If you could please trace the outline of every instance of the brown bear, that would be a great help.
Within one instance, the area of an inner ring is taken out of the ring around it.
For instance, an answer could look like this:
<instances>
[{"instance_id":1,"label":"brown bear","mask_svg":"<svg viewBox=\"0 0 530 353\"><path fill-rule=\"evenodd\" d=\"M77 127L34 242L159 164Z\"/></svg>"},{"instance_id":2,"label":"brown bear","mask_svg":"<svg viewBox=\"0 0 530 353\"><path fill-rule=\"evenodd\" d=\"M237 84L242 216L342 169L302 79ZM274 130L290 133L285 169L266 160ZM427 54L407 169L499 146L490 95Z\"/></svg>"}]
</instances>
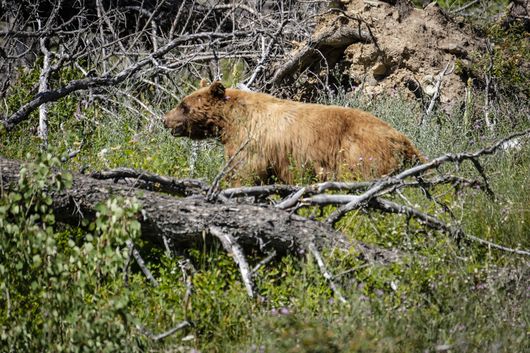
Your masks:
<instances>
[{"instance_id":1,"label":"brown bear","mask_svg":"<svg viewBox=\"0 0 530 353\"><path fill-rule=\"evenodd\" d=\"M271 182L275 179L287 183L292 183L301 170L309 170L318 180L341 179L367 179L392 174L407 164L425 161L409 139L386 123L367 112L345 107L310 104L275 98L270 95L226 88L218 81L208 86L201 82L201 88L184 98L178 106L164 116L164 125L176 136L185 136L195 139L214 137L219 138L224 146L227 160L233 156L241 145L247 143L238 156L243 162L238 172L236 181L251 181L258 184Z\"/></svg>"}]
</instances>

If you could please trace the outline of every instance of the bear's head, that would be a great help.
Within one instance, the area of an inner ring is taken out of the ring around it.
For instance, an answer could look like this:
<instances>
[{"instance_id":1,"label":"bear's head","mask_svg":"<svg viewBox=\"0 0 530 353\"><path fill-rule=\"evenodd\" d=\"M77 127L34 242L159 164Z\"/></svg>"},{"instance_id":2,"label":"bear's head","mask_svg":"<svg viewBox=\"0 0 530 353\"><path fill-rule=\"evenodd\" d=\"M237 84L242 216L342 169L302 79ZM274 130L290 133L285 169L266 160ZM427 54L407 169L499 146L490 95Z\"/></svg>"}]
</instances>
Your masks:
<instances>
[{"instance_id":1,"label":"bear's head","mask_svg":"<svg viewBox=\"0 0 530 353\"><path fill-rule=\"evenodd\" d=\"M165 114L163 121L166 128L171 129L171 133L175 136L182 136L189 137L193 139L202 139L212 137L219 137L223 126L223 112L227 98L225 94L225 88L221 82L217 81L208 86L204 81L201 81L201 88L184 98L176 108Z\"/></svg>"}]
</instances>

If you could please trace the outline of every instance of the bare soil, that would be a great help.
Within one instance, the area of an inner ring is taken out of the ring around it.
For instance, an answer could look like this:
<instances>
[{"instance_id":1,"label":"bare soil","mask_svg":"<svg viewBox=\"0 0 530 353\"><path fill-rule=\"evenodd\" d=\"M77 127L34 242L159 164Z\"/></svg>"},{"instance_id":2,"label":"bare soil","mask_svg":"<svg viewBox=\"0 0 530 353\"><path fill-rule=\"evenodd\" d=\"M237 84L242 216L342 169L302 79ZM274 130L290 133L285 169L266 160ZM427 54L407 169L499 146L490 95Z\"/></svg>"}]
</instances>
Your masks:
<instances>
[{"instance_id":1,"label":"bare soil","mask_svg":"<svg viewBox=\"0 0 530 353\"><path fill-rule=\"evenodd\" d=\"M341 0L338 8L332 9L321 17L312 38L291 53L291 60L299 64L289 66L289 62L277 71L277 77L285 77L291 73L290 67L298 69L309 69L322 75L323 64L314 64L322 61L322 55L327 59L326 68L338 64L358 89L369 96L373 95L403 93L412 98L421 98L428 102L437 90L437 81L441 80L439 91L439 100L444 110L449 111L464 98L467 83L466 68L470 67L473 59L486 52L485 42L469 27L461 19L449 17L436 3L432 3L423 8L415 8L406 0L384 2L375 0ZM441 75L445 68L445 75Z\"/></svg>"}]
</instances>

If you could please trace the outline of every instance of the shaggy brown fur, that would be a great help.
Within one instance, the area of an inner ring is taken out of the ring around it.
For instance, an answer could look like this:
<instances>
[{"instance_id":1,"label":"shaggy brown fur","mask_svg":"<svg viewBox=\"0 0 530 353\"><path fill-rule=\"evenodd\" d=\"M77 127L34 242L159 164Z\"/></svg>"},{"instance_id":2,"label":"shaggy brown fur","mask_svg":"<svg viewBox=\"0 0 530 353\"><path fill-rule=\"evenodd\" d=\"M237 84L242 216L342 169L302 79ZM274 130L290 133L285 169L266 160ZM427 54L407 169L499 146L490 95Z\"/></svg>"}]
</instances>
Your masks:
<instances>
[{"instance_id":1,"label":"shaggy brown fur","mask_svg":"<svg viewBox=\"0 0 530 353\"><path fill-rule=\"evenodd\" d=\"M268 183L273 176L286 183L292 183L295 176L293 171L308 167L319 180L338 178L366 179L390 174L400 169L404 163L410 164L424 159L408 138L371 114L360 110L335 106L303 103L279 99L266 94L247 92L235 89L225 89L219 81L201 88L183 99L180 105L165 115L164 124L176 136L185 136L195 139L218 137L224 145L226 158L230 158L249 137L251 142L240 152L245 164L239 171L240 180L252 179L255 183Z\"/></svg>"}]
</instances>

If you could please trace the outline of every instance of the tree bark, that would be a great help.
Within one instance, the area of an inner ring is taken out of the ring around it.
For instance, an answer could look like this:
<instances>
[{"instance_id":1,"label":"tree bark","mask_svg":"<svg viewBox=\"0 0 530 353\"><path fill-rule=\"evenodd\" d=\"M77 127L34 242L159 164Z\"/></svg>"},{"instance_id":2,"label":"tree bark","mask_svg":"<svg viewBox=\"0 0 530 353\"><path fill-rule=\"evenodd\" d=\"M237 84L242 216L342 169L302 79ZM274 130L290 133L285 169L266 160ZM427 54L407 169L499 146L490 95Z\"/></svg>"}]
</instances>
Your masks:
<instances>
[{"instance_id":1,"label":"tree bark","mask_svg":"<svg viewBox=\"0 0 530 353\"><path fill-rule=\"evenodd\" d=\"M208 203L203 196L194 196L186 198L177 198L151 191L137 189L107 180L99 180L80 174L73 174L73 184L70 189L52 194L54 212L57 220L74 226L79 224L83 218L93 219L95 215L95 206L113 196L131 197L135 196L142 205L142 213L138 216L142 227L142 237L147 240L163 248L164 238L168 239L171 245L177 249L183 249L202 246L203 242L210 242L216 237L210 236L210 230L215 229L231 235L246 252L265 252L274 250L279 254L303 254L312 242L320 248L334 248L348 249L353 246L367 259L395 260L396 256L392 251L372 248L359 242L349 240L329 226L270 206L261 206L239 203ZM4 158L0 156L0 190L11 190L18 180L21 162Z\"/></svg>"},{"instance_id":2,"label":"tree bark","mask_svg":"<svg viewBox=\"0 0 530 353\"><path fill-rule=\"evenodd\" d=\"M297 70L301 71L307 67L312 65L316 65L323 57L327 60L329 66L333 66L340 56L344 51L346 47L356 42L371 42L375 40L368 31L361 28L363 24L359 19L357 26L352 25L348 26L342 25L338 25L327 28L321 32L316 34L300 48L292 54L291 58L281 64L275 72L271 80L274 85L280 85L286 77L292 77Z\"/></svg>"}]
</instances>

